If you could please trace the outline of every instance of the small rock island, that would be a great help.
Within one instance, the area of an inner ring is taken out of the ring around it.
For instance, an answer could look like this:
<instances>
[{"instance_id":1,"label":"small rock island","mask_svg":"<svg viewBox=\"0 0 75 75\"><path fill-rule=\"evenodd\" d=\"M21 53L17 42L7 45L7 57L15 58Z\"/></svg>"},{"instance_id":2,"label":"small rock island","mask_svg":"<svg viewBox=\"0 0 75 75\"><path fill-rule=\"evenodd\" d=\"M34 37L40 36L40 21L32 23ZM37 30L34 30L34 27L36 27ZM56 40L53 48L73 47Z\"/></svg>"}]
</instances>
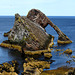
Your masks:
<instances>
[{"instance_id":1,"label":"small rock island","mask_svg":"<svg viewBox=\"0 0 75 75\"><path fill-rule=\"evenodd\" d=\"M21 16L17 13L16 15L15 13L15 20L13 28L8 32L3 35L9 38L8 39L8 40L3 41L0 45L1 47L5 47L11 49L20 51L25 59L26 62L23 64L24 72L23 70L22 75L46 75L46 71L45 74L43 74L44 72L42 74L40 73L44 70L42 69L49 69L50 67L51 62L43 60L39 60L36 58L38 58L42 55L43 55L45 59L50 59L52 56L50 48L51 47L54 45L53 40L54 40L54 36L53 36L49 34L45 31L45 27L49 24L50 26L54 28L54 29L57 33L59 36L58 35L58 39L57 43L60 44L68 44L73 42L58 28L58 27L50 21L50 19L43 13L39 10L37 9L32 9L28 12L27 16ZM3 75L4 71L3 73L2 70L1 69L1 73ZM11 72L13 71L10 71L9 72L10 74L7 75L10 75L12 74L10 73ZM17 73L13 74L12 75L18 75L16 74ZM8 71L6 69L5 72L6 70L6 74ZM13 68L15 67L10 67ZM54 75L56 74L51 74ZM67 70L68 72L68 69Z\"/></svg>"}]
</instances>

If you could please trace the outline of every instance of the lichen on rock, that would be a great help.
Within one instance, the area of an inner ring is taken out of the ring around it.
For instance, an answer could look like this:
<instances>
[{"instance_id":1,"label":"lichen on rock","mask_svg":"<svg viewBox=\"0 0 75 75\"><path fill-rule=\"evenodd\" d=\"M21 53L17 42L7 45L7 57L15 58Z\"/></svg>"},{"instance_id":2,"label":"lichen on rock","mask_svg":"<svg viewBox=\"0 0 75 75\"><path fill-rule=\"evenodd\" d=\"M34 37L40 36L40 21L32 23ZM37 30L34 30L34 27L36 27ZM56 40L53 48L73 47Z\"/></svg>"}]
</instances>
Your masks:
<instances>
[{"instance_id":1,"label":"lichen on rock","mask_svg":"<svg viewBox=\"0 0 75 75\"><path fill-rule=\"evenodd\" d=\"M9 31L5 33L4 32L4 37L8 37L9 33L10 33L12 29L10 29L10 31Z\"/></svg>"},{"instance_id":2,"label":"lichen on rock","mask_svg":"<svg viewBox=\"0 0 75 75\"><path fill-rule=\"evenodd\" d=\"M41 26L36 23L35 23L31 21L26 17L23 16L22 18L19 14L16 14L15 17L15 22L11 32L9 33L8 40L12 42L13 43L18 42L16 43L22 46L22 45L24 41L24 47L25 45L26 49L31 50L46 49L47 49L48 46L51 40L52 36L47 34Z\"/></svg>"},{"instance_id":3,"label":"lichen on rock","mask_svg":"<svg viewBox=\"0 0 75 75\"><path fill-rule=\"evenodd\" d=\"M52 54L50 53L44 53L44 57L49 59L50 58L52 57Z\"/></svg>"},{"instance_id":4,"label":"lichen on rock","mask_svg":"<svg viewBox=\"0 0 75 75\"><path fill-rule=\"evenodd\" d=\"M40 74L43 70L44 69L49 69L50 67L50 62L46 61L35 60L34 58L27 58L24 60L28 63L24 63L23 66L24 70L22 74L22 75L26 74L24 75L40 75Z\"/></svg>"}]
</instances>

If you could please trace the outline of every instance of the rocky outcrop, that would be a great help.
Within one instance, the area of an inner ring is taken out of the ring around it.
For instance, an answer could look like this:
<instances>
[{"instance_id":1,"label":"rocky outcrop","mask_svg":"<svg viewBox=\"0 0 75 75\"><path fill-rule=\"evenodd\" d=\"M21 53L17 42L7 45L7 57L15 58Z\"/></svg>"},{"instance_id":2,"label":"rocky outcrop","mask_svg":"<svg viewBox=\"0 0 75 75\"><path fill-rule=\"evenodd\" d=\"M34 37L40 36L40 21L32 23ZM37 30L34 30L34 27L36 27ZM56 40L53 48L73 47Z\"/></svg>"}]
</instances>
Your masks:
<instances>
[{"instance_id":1,"label":"rocky outcrop","mask_svg":"<svg viewBox=\"0 0 75 75\"><path fill-rule=\"evenodd\" d=\"M47 53L45 52L50 53L51 53L51 50L43 50L31 51L24 50L25 57L31 57L38 58L43 55L45 54L43 53Z\"/></svg>"},{"instance_id":2,"label":"rocky outcrop","mask_svg":"<svg viewBox=\"0 0 75 75\"><path fill-rule=\"evenodd\" d=\"M12 29L8 32L4 33L4 37L8 37L8 36Z\"/></svg>"},{"instance_id":3,"label":"rocky outcrop","mask_svg":"<svg viewBox=\"0 0 75 75\"><path fill-rule=\"evenodd\" d=\"M50 62L44 61L36 60L33 58L26 58L25 61L28 62L23 64L24 72L23 71L22 75L40 75L40 74L43 70L44 69L49 69L50 67Z\"/></svg>"},{"instance_id":4,"label":"rocky outcrop","mask_svg":"<svg viewBox=\"0 0 75 75\"><path fill-rule=\"evenodd\" d=\"M33 9L28 13L27 17L22 16L22 17L18 14L15 15L15 22L13 28L11 29L12 30L4 34L4 36L8 36L8 40L4 41L0 44L0 46L10 48L8 49L12 49L16 50L15 49L19 51L26 56L25 63L23 64L24 72L23 71L22 75L40 75L40 74L43 70L44 69L49 69L50 67L50 63L52 62L49 62L44 59L43 61L34 59L37 57L37 58L41 55L42 55L46 58L49 58L49 60L52 56L50 48L54 44L53 42L54 38L53 36L46 33L44 28L49 24L54 28L59 35L58 42L59 43L63 44L67 43L71 43L72 42L62 31L47 18L41 11L34 9ZM12 60L12 64L4 63L1 65L0 66L0 74L3 75L18 75L17 72L18 65L17 62L13 61ZM70 54L72 53L70 49L69 55ZM30 58L31 57L35 57L34 58ZM61 50L56 50L59 51ZM65 51L64 53L66 53ZM28 58L26 57L30 57Z\"/></svg>"},{"instance_id":5,"label":"rocky outcrop","mask_svg":"<svg viewBox=\"0 0 75 75\"><path fill-rule=\"evenodd\" d=\"M27 16L27 19L28 17L31 21L39 24L44 28L49 24L50 26L54 28L54 29L57 33L59 35L58 39L58 43L61 44L73 43L72 42L60 29L56 26L56 25L52 23L50 19L47 17L46 16L46 15L41 12L42 11L35 9L31 9L33 10L30 10Z\"/></svg>"},{"instance_id":6,"label":"rocky outcrop","mask_svg":"<svg viewBox=\"0 0 75 75\"><path fill-rule=\"evenodd\" d=\"M72 68L70 68L66 66L65 67L61 67L55 70L52 70L44 71L39 75L75 75L75 68L70 67Z\"/></svg>"},{"instance_id":7,"label":"rocky outcrop","mask_svg":"<svg viewBox=\"0 0 75 75\"><path fill-rule=\"evenodd\" d=\"M10 72L2 71L4 72L0 73L0 75L19 75L15 72Z\"/></svg>"},{"instance_id":8,"label":"rocky outcrop","mask_svg":"<svg viewBox=\"0 0 75 75\"><path fill-rule=\"evenodd\" d=\"M49 59L53 56L52 55L51 53L44 53L44 57Z\"/></svg>"},{"instance_id":9,"label":"rocky outcrop","mask_svg":"<svg viewBox=\"0 0 75 75\"><path fill-rule=\"evenodd\" d=\"M11 32L9 34L8 39L10 42L11 43L15 44L16 43L22 46L23 48L23 46L28 50L36 50L43 49L47 49L48 46L51 41L52 36L47 34L44 30L40 25L35 23L31 21L26 17L22 17L18 14L15 15L15 20L14 27L13 27Z\"/></svg>"},{"instance_id":10,"label":"rocky outcrop","mask_svg":"<svg viewBox=\"0 0 75 75\"><path fill-rule=\"evenodd\" d=\"M72 56L72 58L75 58L75 56Z\"/></svg>"},{"instance_id":11,"label":"rocky outcrop","mask_svg":"<svg viewBox=\"0 0 75 75\"><path fill-rule=\"evenodd\" d=\"M71 62L71 60L65 62L68 63L70 64Z\"/></svg>"},{"instance_id":12,"label":"rocky outcrop","mask_svg":"<svg viewBox=\"0 0 75 75\"><path fill-rule=\"evenodd\" d=\"M62 53L71 54L72 54L72 50L71 49L67 49Z\"/></svg>"},{"instance_id":13,"label":"rocky outcrop","mask_svg":"<svg viewBox=\"0 0 75 75\"><path fill-rule=\"evenodd\" d=\"M18 75L18 62L16 61L12 61L11 64L10 64L6 62L1 65L0 66L0 75Z\"/></svg>"},{"instance_id":14,"label":"rocky outcrop","mask_svg":"<svg viewBox=\"0 0 75 75\"><path fill-rule=\"evenodd\" d=\"M16 50L20 51L22 54L22 50L20 45L11 44L9 43L4 42L0 44L1 47L3 47Z\"/></svg>"},{"instance_id":15,"label":"rocky outcrop","mask_svg":"<svg viewBox=\"0 0 75 75\"><path fill-rule=\"evenodd\" d=\"M51 50L50 49L46 50L48 49L44 50L37 50L33 51L27 50L24 49L23 53L25 56L25 57L29 56L34 57L36 58L41 56L42 55L47 52L47 53L51 53ZM19 45L10 44L6 43L1 43L0 46L3 47L11 49L17 50L22 53L22 47Z\"/></svg>"}]
</instances>

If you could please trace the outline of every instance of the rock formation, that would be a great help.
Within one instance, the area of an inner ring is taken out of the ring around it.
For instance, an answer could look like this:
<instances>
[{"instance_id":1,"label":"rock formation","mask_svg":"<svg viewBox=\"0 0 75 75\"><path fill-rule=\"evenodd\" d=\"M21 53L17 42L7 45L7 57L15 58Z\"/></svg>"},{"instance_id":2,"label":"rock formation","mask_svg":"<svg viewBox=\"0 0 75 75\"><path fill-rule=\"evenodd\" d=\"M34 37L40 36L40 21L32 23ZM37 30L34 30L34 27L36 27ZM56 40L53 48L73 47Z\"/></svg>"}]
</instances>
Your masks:
<instances>
[{"instance_id":1,"label":"rock formation","mask_svg":"<svg viewBox=\"0 0 75 75\"><path fill-rule=\"evenodd\" d=\"M60 29L56 26L56 25L52 23L50 19L47 17L46 16L46 15L41 12L42 11L35 9L31 9L33 10L30 10L27 16L27 18L28 18L33 22L37 23L43 27L44 29L49 23L50 26L54 28L54 29L57 33L59 35L58 39L58 43L61 44L73 43L72 42Z\"/></svg>"},{"instance_id":2,"label":"rock formation","mask_svg":"<svg viewBox=\"0 0 75 75\"><path fill-rule=\"evenodd\" d=\"M8 37L9 33L11 32L11 30L8 32L4 33L4 37Z\"/></svg>"},{"instance_id":3,"label":"rock formation","mask_svg":"<svg viewBox=\"0 0 75 75\"><path fill-rule=\"evenodd\" d=\"M2 64L0 64L0 75L18 75L19 71L18 70L18 65L19 65L17 61L15 60L16 61L11 61L11 64L10 64L6 62Z\"/></svg>"},{"instance_id":4,"label":"rock formation","mask_svg":"<svg viewBox=\"0 0 75 75\"><path fill-rule=\"evenodd\" d=\"M51 53L51 50L42 50L30 51L24 50L24 53L26 57L30 56L31 57L37 58L43 55L45 54L43 53ZM47 56L46 54L45 56Z\"/></svg>"},{"instance_id":5,"label":"rock formation","mask_svg":"<svg viewBox=\"0 0 75 75\"><path fill-rule=\"evenodd\" d=\"M5 41L0 45L5 47L7 44L11 46L9 47L12 48L12 45L19 45L18 47L20 48L19 46L22 46L23 49L24 47L24 50L38 50L47 49L54 43L50 44L52 42L54 42L50 40L53 38L52 36L47 34L42 27L38 24L33 22L26 17L22 16L22 17L18 14L16 14L15 17L15 22L13 27L8 36L8 41ZM16 46L15 48L17 48ZM14 49L14 46L13 47Z\"/></svg>"},{"instance_id":6,"label":"rock formation","mask_svg":"<svg viewBox=\"0 0 75 75\"><path fill-rule=\"evenodd\" d=\"M44 57L49 59L53 56L52 55L51 53L44 53Z\"/></svg>"},{"instance_id":7,"label":"rock formation","mask_svg":"<svg viewBox=\"0 0 75 75\"><path fill-rule=\"evenodd\" d=\"M71 54L72 54L72 50L68 48L69 49L67 49L62 53Z\"/></svg>"},{"instance_id":8,"label":"rock formation","mask_svg":"<svg viewBox=\"0 0 75 75\"><path fill-rule=\"evenodd\" d=\"M13 28L8 32L4 34L6 35L3 36L8 36L8 40L4 41L0 44L0 46L5 47L12 49L16 49L26 56L25 62L26 61L23 65L24 71L22 74L23 75L40 75L40 74L43 70L44 69L49 69L50 67L50 63L52 63L45 60L36 60L35 58L41 56L39 55L43 55L45 58L49 58L50 59L52 57L50 47L52 47L54 38L53 36L46 33L44 28L49 24L55 29L59 36L58 41L58 43L64 44L65 43L70 43L72 42L62 31L47 18L41 11L35 9L31 9L33 10L30 10L27 16L27 17L22 16L22 17L18 14L15 15L15 20ZM11 75L18 75L16 71L17 71L18 66L15 65L19 65L14 61L12 61L12 65L7 63L3 63L3 67L1 64L0 67L0 73L2 73L2 75L6 75L4 74ZM34 57L34 58L30 58L30 57ZM58 49L57 51L59 51ZM9 74L8 72L9 70ZM3 71L4 70L6 71Z\"/></svg>"},{"instance_id":9,"label":"rock formation","mask_svg":"<svg viewBox=\"0 0 75 75\"><path fill-rule=\"evenodd\" d=\"M70 67L72 68L70 68L66 66L62 67L60 67L54 70L43 71L40 75L75 75L75 68Z\"/></svg>"},{"instance_id":10,"label":"rock formation","mask_svg":"<svg viewBox=\"0 0 75 75\"><path fill-rule=\"evenodd\" d=\"M50 67L50 62L46 61L35 60L34 58L26 58L25 61L28 62L23 64L24 72L23 71L22 75L40 75L40 74L43 70L44 69L49 69Z\"/></svg>"}]
</instances>

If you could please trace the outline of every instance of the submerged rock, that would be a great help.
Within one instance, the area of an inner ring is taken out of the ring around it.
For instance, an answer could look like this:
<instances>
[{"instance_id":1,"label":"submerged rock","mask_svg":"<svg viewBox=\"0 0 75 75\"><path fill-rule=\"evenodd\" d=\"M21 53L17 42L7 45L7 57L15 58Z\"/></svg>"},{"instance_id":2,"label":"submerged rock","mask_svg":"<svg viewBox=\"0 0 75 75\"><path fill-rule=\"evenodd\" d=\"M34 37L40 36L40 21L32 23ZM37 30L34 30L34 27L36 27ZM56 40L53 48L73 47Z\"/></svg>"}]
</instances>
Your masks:
<instances>
[{"instance_id":1,"label":"submerged rock","mask_svg":"<svg viewBox=\"0 0 75 75\"><path fill-rule=\"evenodd\" d=\"M67 61L65 62L70 64L71 60Z\"/></svg>"},{"instance_id":2,"label":"submerged rock","mask_svg":"<svg viewBox=\"0 0 75 75\"><path fill-rule=\"evenodd\" d=\"M61 51L61 49L56 49L56 53L58 51Z\"/></svg>"},{"instance_id":3,"label":"submerged rock","mask_svg":"<svg viewBox=\"0 0 75 75\"><path fill-rule=\"evenodd\" d=\"M62 53L71 54L72 54L72 50L71 49L67 49Z\"/></svg>"},{"instance_id":4,"label":"submerged rock","mask_svg":"<svg viewBox=\"0 0 75 75\"><path fill-rule=\"evenodd\" d=\"M7 43L4 41L4 42L0 44L1 47L3 47L11 49L17 50L21 52L22 52L21 47L22 46L18 45Z\"/></svg>"},{"instance_id":5,"label":"submerged rock","mask_svg":"<svg viewBox=\"0 0 75 75\"><path fill-rule=\"evenodd\" d=\"M48 17L45 17L47 16L40 11L41 10L36 9L32 9L28 12L27 19L28 17L31 21L39 24L44 28L49 24L50 24L50 26L54 28L54 29L57 33L59 35L58 39L58 43L61 44L73 43L72 42L60 29L56 26L56 25L52 23Z\"/></svg>"},{"instance_id":6,"label":"submerged rock","mask_svg":"<svg viewBox=\"0 0 75 75\"><path fill-rule=\"evenodd\" d=\"M18 62L16 61L12 61L11 64L10 64L6 62L0 65L0 75L19 75L17 74L18 72ZM13 62L14 62L14 63L13 64ZM15 65L15 66L14 67L14 65Z\"/></svg>"}]
</instances>

